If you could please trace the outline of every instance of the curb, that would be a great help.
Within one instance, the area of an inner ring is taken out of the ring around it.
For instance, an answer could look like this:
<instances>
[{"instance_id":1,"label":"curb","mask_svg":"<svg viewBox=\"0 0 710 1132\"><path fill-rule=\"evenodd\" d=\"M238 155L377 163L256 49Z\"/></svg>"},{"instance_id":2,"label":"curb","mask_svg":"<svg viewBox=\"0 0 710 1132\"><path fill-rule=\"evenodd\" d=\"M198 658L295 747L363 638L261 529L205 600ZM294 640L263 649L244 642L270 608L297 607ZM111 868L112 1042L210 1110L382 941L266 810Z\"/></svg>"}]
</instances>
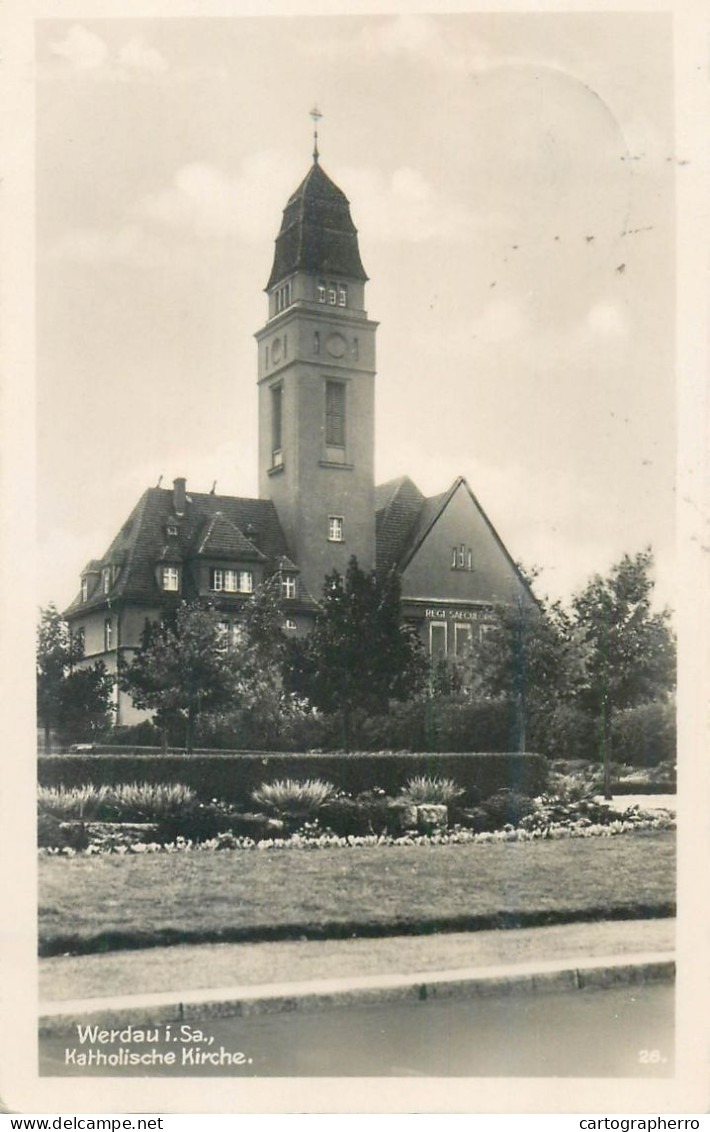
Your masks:
<instances>
[{"instance_id":1,"label":"curb","mask_svg":"<svg viewBox=\"0 0 710 1132\"><path fill-rule=\"evenodd\" d=\"M672 981L676 972L673 952L657 952L609 957L564 965L557 960L474 968L286 983L163 992L154 994L40 1003L39 1035L54 1036L73 1032L77 1024L93 1023L106 1027L192 1021L266 1014L314 1011L335 1007L391 1002L420 1001L561 992Z\"/></svg>"}]
</instances>

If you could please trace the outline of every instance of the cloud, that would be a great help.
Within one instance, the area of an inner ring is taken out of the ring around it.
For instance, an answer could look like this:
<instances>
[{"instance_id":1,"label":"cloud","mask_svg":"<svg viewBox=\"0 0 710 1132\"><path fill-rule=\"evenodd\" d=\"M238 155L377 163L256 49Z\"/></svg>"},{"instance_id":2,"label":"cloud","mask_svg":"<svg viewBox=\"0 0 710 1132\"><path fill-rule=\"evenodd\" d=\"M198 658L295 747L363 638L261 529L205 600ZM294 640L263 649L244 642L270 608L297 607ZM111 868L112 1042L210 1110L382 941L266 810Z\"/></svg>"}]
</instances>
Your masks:
<instances>
[{"instance_id":1,"label":"cloud","mask_svg":"<svg viewBox=\"0 0 710 1132\"><path fill-rule=\"evenodd\" d=\"M51 54L64 59L70 66L79 71L91 71L102 67L108 60L108 47L104 40L99 36L80 25L74 25L67 34L64 40L50 45Z\"/></svg>"},{"instance_id":2,"label":"cloud","mask_svg":"<svg viewBox=\"0 0 710 1132\"><path fill-rule=\"evenodd\" d=\"M75 72L97 78L119 81L140 76L149 77L165 74L169 69L167 60L139 34L131 38L118 49L113 60L107 43L100 35L78 24L72 27L63 40L50 44L50 53L63 60Z\"/></svg>"},{"instance_id":3,"label":"cloud","mask_svg":"<svg viewBox=\"0 0 710 1132\"><path fill-rule=\"evenodd\" d=\"M356 225L372 239L385 242L400 241L419 243L435 239L466 239L498 223L501 218L489 214L485 216L475 213L460 203L440 195L419 171L411 167L401 167L389 175L378 170L367 168L344 168L340 180L347 185L349 198L356 202Z\"/></svg>"},{"instance_id":4,"label":"cloud","mask_svg":"<svg viewBox=\"0 0 710 1132\"><path fill-rule=\"evenodd\" d=\"M91 265L111 263L138 268L153 268L165 264L165 253L157 242L151 239L141 227L135 224L126 224L114 231L89 228L71 229L58 239L49 252L49 258Z\"/></svg>"},{"instance_id":5,"label":"cloud","mask_svg":"<svg viewBox=\"0 0 710 1132\"><path fill-rule=\"evenodd\" d=\"M411 14L369 20L351 40L332 36L327 43L328 58L340 57L346 60L355 57L369 59L378 64L388 60L410 60L418 65L448 72L456 71L468 73L492 66L495 61L488 48L478 39L463 39L460 34L461 26L455 27L435 17L419 14ZM299 47L307 55L322 57L324 50L323 39L311 42L305 38Z\"/></svg>"},{"instance_id":6,"label":"cloud","mask_svg":"<svg viewBox=\"0 0 710 1132\"><path fill-rule=\"evenodd\" d=\"M135 215L169 227L187 229L204 236L236 235L245 242L253 243L273 237L275 219L280 213L292 186L282 160L277 153L269 151L255 154L245 160L239 173L231 177L218 168L207 163L192 163L177 170L170 186L146 197L136 205Z\"/></svg>"},{"instance_id":7,"label":"cloud","mask_svg":"<svg viewBox=\"0 0 710 1132\"><path fill-rule=\"evenodd\" d=\"M119 64L132 71L141 71L156 74L165 72L168 68L168 64L164 57L154 48L149 45L142 36L134 36L119 50L118 57Z\"/></svg>"}]
</instances>

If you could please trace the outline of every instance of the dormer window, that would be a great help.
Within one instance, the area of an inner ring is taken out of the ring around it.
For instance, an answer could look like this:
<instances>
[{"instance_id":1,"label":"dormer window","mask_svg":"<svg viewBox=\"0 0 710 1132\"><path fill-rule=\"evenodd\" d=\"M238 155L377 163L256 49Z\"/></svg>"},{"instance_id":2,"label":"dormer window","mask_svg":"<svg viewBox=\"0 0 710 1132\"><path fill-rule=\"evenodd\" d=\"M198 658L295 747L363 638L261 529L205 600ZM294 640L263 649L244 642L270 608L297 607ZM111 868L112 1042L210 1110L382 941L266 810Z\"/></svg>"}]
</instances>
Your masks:
<instances>
[{"instance_id":1,"label":"dormer window","mask_svg":"<svg viewBox=\"0 0 710 1132\"><path fill-rule=\"evenodd\" d=\"M177 525L173 523L169 523L166 528L168 537L177 537L178 533L178 529Z\"/></svg>"},{"instance_id":2,"label":"dormer window","mask_svg":"<svg viewBox=\"0 0 710 1132\"><path fill-rule=\"evenodd\" d=\"M253 593L253 575L251 571L238 571L234 569L212 568L210 572L210 588L213 592L236 593Z\"/></svg>"},{"instance_id":3,"label":"dormer window","mask_svg":"<svg viewBox=\"0 0 710 1132\"><path fill-rule=\"evenodd\" d=\"M81 577L81 602L83 603L88 600L88 577Z\"/></svg>"},{"instance_id":4,"label":"dormer window","mask_svg":"<svg viewBox=\"0 0 710 1132\"><path fill-rule=\"evenodd\" d=\"M110 567L103 567L101 574L101 586L103 594L109 594L111 587L111 571Z\"/></svg>"},{"instance_id":5,"label":"dormer window","mask_svg":"<svg viewBox=\"0 0 710 1132\"><path fill-rule=\"evenodd\" d=\"M179 592L179 569L175 566L163 566L161 572L161 582L163 590L167 592Z\"/></svg>"},{"instance_id":6,"label":"dormer window","mask_svg":"<svg viewBox=\"0 0 710 1132\"><path fill-rule=\"evenodd\" d=\"M296 595L296 578L294 574L283 573L281 579L281 598L289 600L295 599Z\"/></svg>"}]
</instances>

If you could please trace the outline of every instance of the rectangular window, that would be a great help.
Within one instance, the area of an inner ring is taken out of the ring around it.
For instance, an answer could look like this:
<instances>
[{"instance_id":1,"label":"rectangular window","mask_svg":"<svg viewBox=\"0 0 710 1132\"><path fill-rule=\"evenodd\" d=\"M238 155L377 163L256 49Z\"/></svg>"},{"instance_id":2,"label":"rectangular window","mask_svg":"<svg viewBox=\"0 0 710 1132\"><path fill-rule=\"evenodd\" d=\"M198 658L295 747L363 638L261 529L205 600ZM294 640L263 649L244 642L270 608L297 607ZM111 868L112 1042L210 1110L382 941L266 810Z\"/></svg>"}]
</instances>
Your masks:
<instances>
[{"instance_id":1,"label":"rectangular window","mask_svg":"<svg viewBox=\"0 0 710 1132\"><path fill-rule=\"evenodd\" d=\"M296 579L294 575L286 574L282 576L281 583L281 596L285 599L294 599L296 596Z\"/></svg>"},{"instance_id":2,"label":"rectangular window","mask_svg":"<svg viewBox=\"0 0 710 1132\"><path fill-rule=\"evenodd\" d=\"M253 575L251 571L240 571L238 577L238 591L242 593L253 593Z\"/></svg>"},{"instance_id":3,"label":"rectangular window","mask_svg":"<svg viewBox=\"0 0 710 1132\"><path fill-rule=\"evenodd\" d=\"M73 635L73 643L75 652L77 657L83 657L85 652L85 631L83 627L76 630Z\"/></svg>"},{"instance_id":4,"label":"rectangular window","mask_svg":"<svg viewBox=\"0 0 710 1132\"><path fill-rule=\"evenodd\" d=\"M473 550L469 549L467 555L467 569L471 572L473 569L472 551Z\"/></svg>"},{"instance_id":5,"label":"rectangular window","mask_svg":"<svg viewBox=\"0 0 710 1132\"><path fill-rule=\"evenodd\" d=\"M326 287L325 283L319 282L317 286L318 301L321 303L326 303Z\"/></svg>"},{"instance_id":6,"label":"rectangular window","mask_svg":"<svg viewBox=\"0 0 710 1132\"><path fill-rule=\"evenodd\" d=\"M338 289L338 305L344 308L347 304L347 289L344 285L340 285Z\"/></svg>"},{"instance_id":7,"label":"rectangular window","mask_svg":"<svg viewBox=\"0 0 710 1132\"><path fill-rule=\"evenodd\" d=\"M465 545L461 544L459 548L458 561L458 567L463 570L465 566Z\"/></svg>"},{"instance_id":8,"label":"rectangular window","mask_svg":"<svg viewBox=\"0 0 710 1132\"><path fill-rule=\"evenodd\" d=\"M230 627L228 621L219 621L217 626L219 642L222 647L227 647L229 640L229 635Z\"/></svg>"},{"instance_id":9,"label":"rectangular window","mask_svg":"<svg viewBox=\"0 0 710 1132\"><path fill-rule=\"evenodd\" d=\"M339 516L329 516L328 523L328 541L341 542L344 540L343 525L343 518Z\"/></svg>"},{"instance_id":10,"label":"rectangular window","mask_svg":"<svg viewBox=\"0 0 710 1132\"><path fill-rule=\"evenodd\" d=\"M293 631L297 629L297 624L294 620L289 618L285 620L284 627L286 630Z\"/></svg>"},{"instance_id":11,"label":"rectangular window","mask_svg":"<svg viewBox=\"0 0 710 1132\"><path fill-rule=\"evenodd\" d=\"M460 624L456 623L454 627L455 639L455 655L458 657L464 656L469 650L470 643L472 639L472 627L468 624Z\"/></svg>"},{"instance_id":12,"label":"rectangular window","mask_svg":"<svg viewBox=\"0 0 710 1132\"><path fill-rule=\"evenodd\" d=\"M447 653L447 626L446 622L430 622L429 631L429 647L430 655L433 661L444 659Z\"/></svg>"},{"instance_id":13,"label":"rectangular window","mask_svg":"<svg viewBox=\"0 0 710 1132\"><path fill-rule=\"evenodd\" d=\"M456 570L457 566L457 548L455 545L452 549L452 557L451 568Z\"/></svg>"},{"instance_id":14,"label":"rectangular window","mask_svg":"<svg viewBox=\"0 0 710 1132\"><path fill-rule=\"evenodd\" d=\"M222 569L211 569L210 574L210 590L217 592L221 592L224 587L224 573Z\"/></svg>"},{"instance_id":15,"label":"rectangular window","mask_svg":"<svg viewBox=\"0 0 710 1132\"><path fill-rule=\"evenodd\" d=\"M84 577L81 580L81 601L85 603L88 599L88 578Z\"/></svg>"},{"instance_id":16,"label":"rectangular window","mask_svg":"<svg viewBox=\"0 0 710 1132\"><path fill-rule=\"evenodd\" d=\"M325 441L327 447L345 447L345 412L346 408L345 401L346 394L345 385L341 382L329 380L326 383L326 418Z\"/></svg>"},{"instance_id":17,"label":"rectangular window","mask_svg":"<svg viewBox=\"0 0 710 1132\"><path fill-rule=\"evenodd\" d=\"M111 618L107 618L104 623L104 651L109 651L113 648L112 638L113 634Z\"/></svg>"},{"instance_id":18,"label":"rectangular window","mask_svg":"<svg viewBox=\"0 0 710 1132\"><path fill-rule=\"evenodd\" d=\"M164 591L177 592L179 589L179 572L177 567L171 566L166 566L162 568L162 587Z\"/></svg>"},{"instance_id":19,"label":"rectangular window","mask_svg":"<svg viewBox=\"0 0 710 1132\"><path fill-rule=\"evenodd\" d=\"M272 444L272 455L273 465L278 465L282 463L282 397L283 389L281 384L274 386L271 390L271 406Z\"/></svg>"},{"instance_id":20,"label":"rectangular window","mask_svg":"<svg viewBox=\"0 0 710 1132\"><path fill-rule=\"evenodd\" d=\"M334 284L330 284L328 290L328 301L329 305L336 305L337 301L337 293L336 288Z\"/></svg>"},{"instance_id":21,"label":"rectangular window","mask_svg":"<svg viewBox=\"0 0 710 1132\"><path fill-rule=\"evenodd\" d=\"M101 577L102 591L105 595L109 593L111 586L111 573L110 568L103 568Z\"/></svg>"},{"instance_id":22,"label":"rectangular window","mask_svg":"<svg viewBox=\"0 0 710 1132\"><path fill-rule=\"evenodd\" d=\"M238 586L238 574L236 570L228 569L224 571L224 592L237 592Z\"/></svg>"}]
</instances>

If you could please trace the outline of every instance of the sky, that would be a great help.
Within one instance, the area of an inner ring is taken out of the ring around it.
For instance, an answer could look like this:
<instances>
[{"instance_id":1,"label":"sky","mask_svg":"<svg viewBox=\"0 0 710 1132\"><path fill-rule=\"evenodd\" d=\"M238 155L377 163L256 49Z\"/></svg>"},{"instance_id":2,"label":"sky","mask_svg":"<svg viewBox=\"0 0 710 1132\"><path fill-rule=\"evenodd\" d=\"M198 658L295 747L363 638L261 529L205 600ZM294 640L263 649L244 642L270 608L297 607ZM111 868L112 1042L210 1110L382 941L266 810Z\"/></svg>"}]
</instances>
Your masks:
<instances>
[{"instance_id":1,"label":"sky","mask_svg":"<svg viewBox=\"0 0 710 1132\"><path fill-rule=\"evenodd\" d=\"M366 305L377 331L376 472L378 482L407 473L426 494L441 492L463 474L515 559L539 570L538 592L565 600L627 553L654 547L658 601L674 606L675 332L674 184L682 158L674 148L672 46L669 16L663 13L542 13L48 21L38 23L36 66L38 604L69 604L87 559L101 556L145 488L184 474L193 490L257 495L256 345L252 335L266 320L266 285L282 208L312 162L311 106L319 105L321 164L350 200L368 282Z\"/></svg>"}]
</instances>

